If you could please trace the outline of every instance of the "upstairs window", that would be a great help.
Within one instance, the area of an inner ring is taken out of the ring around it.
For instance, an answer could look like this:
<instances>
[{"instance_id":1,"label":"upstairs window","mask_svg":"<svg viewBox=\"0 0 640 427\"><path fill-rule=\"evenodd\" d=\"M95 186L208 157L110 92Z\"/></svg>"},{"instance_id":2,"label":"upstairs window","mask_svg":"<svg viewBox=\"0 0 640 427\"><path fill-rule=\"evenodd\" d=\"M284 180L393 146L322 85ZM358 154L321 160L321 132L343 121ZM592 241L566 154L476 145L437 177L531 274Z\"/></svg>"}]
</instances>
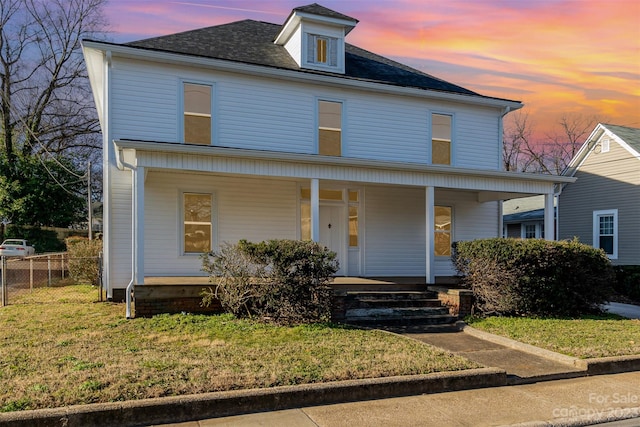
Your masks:
<instances>
[{"instance_id":1,"label":"upstairs window","mask_svg":"<svg viewBox=\"0 0 640 427\"><path fill-rule=\"evenodd\" d=\"M438 114L432 114L431 126L432 138L432 164L451 165L451 146L452 124L452 118L450 115Z\"/></svg>"},{"instance_id":2,"label":"upstairs window","mask_svg":"<svg viewBox=\"0 0 640 427\"><path fill-rule=\"evenodd\" d=\"M211 86L207 85L189 83L185 83L183 87L184 89L184 136L184 142L192 144L207 145L211 145Z\"/></svg>"},{"instance_id":3,"label":"upstairs window","mask_svg":"<svg viewBox=\"0 0 640 427\"><path fill-rule=\"evenodd\" d=\"M338 67L338 39L333 37L324 36L309 34L307 39L308 45L307 62L311 64L323 65L333 67Z\"/></svg>"},{"instance_id":4,"label":"upstairs window","mask_svg":"<svg viewBox=\"0 0 640 427\"><path fill-rule=\"evenodd\" d=\"M604 137L601 141L601 153L605 153L610 151L610 140L608 137Z\"/></svg>"},{"instance_id":5,"label":"upstairs window","mask_svg":"<svg viewBox=\"0 0 640 427\"><path fill-rule=\"evenodd\" d=\"M318 153L322 155L335 156L341 156L341 130L342 104L339 102L325 101L318 101L318 123L319 127L318 134Z\"/></svg>"}]
</instances>

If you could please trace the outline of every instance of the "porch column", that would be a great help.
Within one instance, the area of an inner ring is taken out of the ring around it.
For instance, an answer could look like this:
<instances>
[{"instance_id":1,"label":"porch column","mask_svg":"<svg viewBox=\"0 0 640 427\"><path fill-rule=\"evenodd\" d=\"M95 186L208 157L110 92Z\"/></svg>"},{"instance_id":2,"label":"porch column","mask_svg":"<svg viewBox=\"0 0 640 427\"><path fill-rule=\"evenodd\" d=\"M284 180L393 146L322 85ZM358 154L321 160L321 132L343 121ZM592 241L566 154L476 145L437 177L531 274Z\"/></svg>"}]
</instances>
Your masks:
<instances>
[{"instance_id":1,"label":"porch column","mask_svg":"<svg viewBox=\"0 0 640 427\"><path fill-rule=\"evenodd\" d=\"M427 284L435 284L435 267L434 263L435 259L434 227L435 221L434 194L434 187L428 186L430 187L425 187L425 214L426 256L426 280Z\"/></svg>"},{"instance_id":2,"label":"porch column","mask_svg":"<svg viewBox=\"0 0 640 427\"><path fill-rule=\"evenodd\" d=\"M136 167L133 171L134 176L133 197L134 204L132 213L134 216L133 224L134 224L133 236L134 264L134 283L140 285L144 285L144 211L144 191L145 171L144 167Z\"/></svg>"},{"instance_id":3,"label":"porch column","mask_svg":"<svg viewBox=\"0 0 640 427\"><path fill-rule=\"evenodd\" d=\"M545 201L544 212L544 228L545 240L555 240L554 202L554 197L553 193L546 193L544 201Z\"/></svg>"},{"instance_id":4,"label":"porch column","mask_svg":"<svg viewBox=\"0 0 640 427\"><path fill-rule=\"evenodd\" d=\"M320 242L320 234L319 211L319 179L315 178L311 179L310 192L310 205L311 227L311 240L315 242Z\"/></svg>"}]
</instances>

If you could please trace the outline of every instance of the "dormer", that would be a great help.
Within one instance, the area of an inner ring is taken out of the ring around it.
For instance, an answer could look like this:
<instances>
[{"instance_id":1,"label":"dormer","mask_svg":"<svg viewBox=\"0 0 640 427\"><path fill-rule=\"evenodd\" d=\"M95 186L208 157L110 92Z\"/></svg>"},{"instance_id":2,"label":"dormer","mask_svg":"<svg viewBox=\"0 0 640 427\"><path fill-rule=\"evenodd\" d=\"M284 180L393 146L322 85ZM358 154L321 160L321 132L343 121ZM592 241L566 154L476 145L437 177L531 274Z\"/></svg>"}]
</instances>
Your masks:
<instances>
[{"instance_id":1,"label":"dormer","mask_svg":"<svg viewBox=\"0 0 640 427\"><path fill-rule=\"evenodd\" d=\"M357 24L358 20L334 11L315 3L310 5L294 8L274 41L278 45L282 45L301 68L345 74L345 37Z\"/></svg>"}]
</instances>

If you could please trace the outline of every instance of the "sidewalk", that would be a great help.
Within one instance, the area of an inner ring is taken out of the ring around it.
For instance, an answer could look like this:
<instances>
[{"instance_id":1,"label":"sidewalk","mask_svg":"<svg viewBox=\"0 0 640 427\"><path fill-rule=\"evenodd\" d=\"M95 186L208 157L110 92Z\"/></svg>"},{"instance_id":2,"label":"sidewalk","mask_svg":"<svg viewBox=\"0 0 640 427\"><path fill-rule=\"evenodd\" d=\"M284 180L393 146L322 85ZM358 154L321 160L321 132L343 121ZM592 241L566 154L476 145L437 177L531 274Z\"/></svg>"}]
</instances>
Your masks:
<instances>
[{"instance_id":1,"label":"sidewalk","mask_svg":"<svg viewBox=\"0 0 640 427\"><path fill-rule=\"evenodd\" d=\"M520 385L432 394L321 406L246 415L167 425L164 427L218 427L222 426L245 427L283 427L287 426L306 427L383 427L433 426L447 427L517 426L521 427L554 426L584 426L616 420L640 417L640 371L620 374L551 381ZM640 418L637 418L624 426L640 426Z\"/></svg>"}]
</instances>

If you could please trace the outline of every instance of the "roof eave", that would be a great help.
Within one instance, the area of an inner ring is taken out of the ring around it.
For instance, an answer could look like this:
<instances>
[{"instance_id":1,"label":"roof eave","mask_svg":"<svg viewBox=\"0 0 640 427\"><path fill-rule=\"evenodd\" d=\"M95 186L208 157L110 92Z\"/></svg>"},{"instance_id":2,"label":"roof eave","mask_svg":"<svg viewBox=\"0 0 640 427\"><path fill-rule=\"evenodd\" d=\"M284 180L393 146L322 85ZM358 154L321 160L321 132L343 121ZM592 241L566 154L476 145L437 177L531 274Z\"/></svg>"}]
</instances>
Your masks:
<instances>
[{"instance_id":1,"label":"roof eave","mask_svg":"<svg viewBox=\"0 0 640 427\"><path fill-rule=\"evenodd\" d=\"M88 40L83 40L83 45L97 49L109 51L114 55L134 59L141 59L158 62L195 65L218 69L224 71L292 80L320 82L328 85L375 91L407 96L426 97L433 99L460 102L467 104L479 105L503 109L507 108L512 111L522 108L523 104L518 101L475 95L463 94L436 90L394 85L388 83L354 79L340 75L332 75L316 73L309 70L293 70L262 65L192 55L126 45Z\"/></svg>"}]
</instances>

